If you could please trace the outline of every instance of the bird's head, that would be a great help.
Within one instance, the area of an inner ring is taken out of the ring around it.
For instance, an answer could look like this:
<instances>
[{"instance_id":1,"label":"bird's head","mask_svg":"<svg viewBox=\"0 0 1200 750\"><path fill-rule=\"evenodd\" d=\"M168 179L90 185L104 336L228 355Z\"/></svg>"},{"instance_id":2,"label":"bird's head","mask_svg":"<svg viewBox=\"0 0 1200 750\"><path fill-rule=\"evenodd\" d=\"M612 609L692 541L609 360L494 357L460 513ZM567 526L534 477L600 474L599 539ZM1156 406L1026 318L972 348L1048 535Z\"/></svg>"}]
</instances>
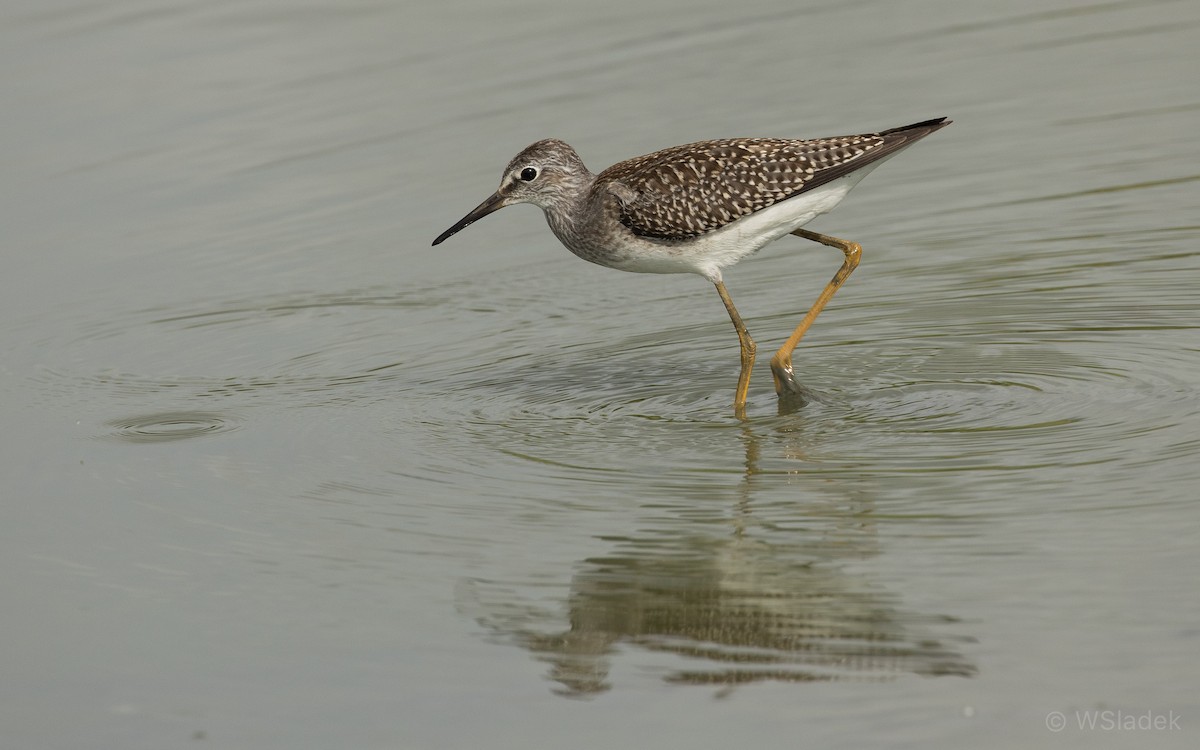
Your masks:
<instances>
[{"instance_id":1,"label":"bird's head","mask_svg":"<svg viewBox=\"0 0 1200 750\"><path fill-rule=\"evenodd\" d=\"M572 147L558 139L544 139L528 146L509 162L502 176L499 189L450 228L437 237L432 244L436 245L483 217L507 206L522 203L531 203L545 210L563 209L578 197L586 187L592 177Z\"/></svg>"}]
</instances>

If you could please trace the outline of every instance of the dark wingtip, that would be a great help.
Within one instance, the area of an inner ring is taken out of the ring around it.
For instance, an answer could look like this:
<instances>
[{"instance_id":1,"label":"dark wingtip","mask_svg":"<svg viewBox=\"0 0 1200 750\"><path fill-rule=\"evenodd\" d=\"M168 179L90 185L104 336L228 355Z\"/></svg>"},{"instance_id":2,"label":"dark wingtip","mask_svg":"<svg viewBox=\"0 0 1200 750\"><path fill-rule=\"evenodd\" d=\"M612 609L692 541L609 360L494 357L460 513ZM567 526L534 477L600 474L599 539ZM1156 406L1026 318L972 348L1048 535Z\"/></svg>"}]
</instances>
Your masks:
<instances>
[{"instance_id":1,"label":"dark wingtip","mask_svg":"<svg viewBox=\"0 0 1200 750\"><path fill-rule=\"evenodd\" d=\"M886 135L912 131L924 131L920 135L926 135L935 131L954 122L945 117L940 117L904 126L889 129L880 132L879 135Z\"/></svg>"}]
</instances>

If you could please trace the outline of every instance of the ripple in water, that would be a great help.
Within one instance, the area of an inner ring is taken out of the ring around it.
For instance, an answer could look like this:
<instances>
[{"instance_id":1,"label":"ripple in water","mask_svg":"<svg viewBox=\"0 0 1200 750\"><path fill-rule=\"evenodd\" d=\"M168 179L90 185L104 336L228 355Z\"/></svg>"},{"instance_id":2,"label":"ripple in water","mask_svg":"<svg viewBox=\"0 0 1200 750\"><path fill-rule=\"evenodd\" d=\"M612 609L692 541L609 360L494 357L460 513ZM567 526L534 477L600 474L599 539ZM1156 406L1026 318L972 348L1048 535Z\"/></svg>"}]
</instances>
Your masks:
<instances>
[{"instance_id":1,"label":"ripple in water","mask_svg":"<svg viewBox=\"0 0 1200 750\"><path fill-rule=\"evenodd\" d=\"M109 425L114 428L113 436L123 440L140 443L166 442L213 435L238 429L238 423L229 416L213 413L180 411L144 415L124 418L112 421Z\"/></svg>"},{"instance_id":2,"label":"ripple in water","mask_svg":"<svg viewBox=\"0 0 1200 750\"><path fill-rule=\"evenodd\" d=\"M404 308L403 320L420 318L426 308L438 303L418 294L384 297L376 290L360 290L337 294L296 294L256 300L239 299L201 302L169 309L153 308L100 315L98 321L72 321L56 328L57 336L35 342L42 366L31 380L56 404L84 399L93 404L90 394L100 389L119 399L137 399L142 409L159 407L163 412L229 398L274 402L344 404L385 399L401 388L395 382L404 377L405 351L420 350L395 333L396 310ZM86 362L94 369L79 371L79 362Z\"/></svg>"}]
</instances>

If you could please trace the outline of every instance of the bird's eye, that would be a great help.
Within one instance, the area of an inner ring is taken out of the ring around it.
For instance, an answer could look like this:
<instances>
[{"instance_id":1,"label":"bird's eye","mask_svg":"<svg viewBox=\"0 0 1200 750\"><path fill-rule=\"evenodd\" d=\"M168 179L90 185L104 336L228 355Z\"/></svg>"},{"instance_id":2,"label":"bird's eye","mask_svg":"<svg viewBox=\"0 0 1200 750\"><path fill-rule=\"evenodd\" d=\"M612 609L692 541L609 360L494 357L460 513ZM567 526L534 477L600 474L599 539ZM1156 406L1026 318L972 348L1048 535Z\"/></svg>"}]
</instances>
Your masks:
<instances>
[{"instance_id":1,"label":"bird's eye","mask_svg":"<svg viewBox=\"0 0 1200 750\"><path fill-rule=\"evenodd\" d=\"M520 174L520 178L524 181L533 181L538 175L538 169L531 167L525 167Z\"/></svg>"}]
</instances>

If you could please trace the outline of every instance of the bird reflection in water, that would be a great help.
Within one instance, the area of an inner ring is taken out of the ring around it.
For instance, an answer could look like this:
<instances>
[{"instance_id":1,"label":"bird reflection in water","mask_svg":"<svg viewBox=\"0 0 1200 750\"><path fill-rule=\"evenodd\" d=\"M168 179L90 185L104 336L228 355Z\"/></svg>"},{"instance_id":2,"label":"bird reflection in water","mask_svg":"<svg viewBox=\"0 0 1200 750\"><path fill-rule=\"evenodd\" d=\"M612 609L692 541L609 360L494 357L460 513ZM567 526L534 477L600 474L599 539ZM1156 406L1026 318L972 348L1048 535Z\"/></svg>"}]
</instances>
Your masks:
<instances>
[{"instance_id":1,"label":"bird reflection in water","mask_svg":"<svg viewBox=\"0 0 1200 750\"><path fill-rule=\"evenodd\" d=\"M769 522L755 518L752 498L758 471L758 439L745 427L746 469L731 525L695 524L693 534L680 534L681 522L675 520L667 531L644 530L617 542L612 554L580 561L572 579L566 605L569 628L561 628L562 613L514 602L514 594L482 581L467 582L459 602L471 599L470 612L503 642L516 642L550 664L549 676L564 696L585 697L611 689L610 673L620 650L640 649L641 661L668 683L733 686L764 681L810 682L844 680L889 680L904 674L971 677L977 669L959 649L974 639L945 632L961 623L955 617L907 611L897 596L864 576L846 571L847 563L878 555L877 533L870 514L872 504L863 489L828 483L829 496L797 502L786 529L782 530L777 507Z\"/></svg>"}]
</instances>

